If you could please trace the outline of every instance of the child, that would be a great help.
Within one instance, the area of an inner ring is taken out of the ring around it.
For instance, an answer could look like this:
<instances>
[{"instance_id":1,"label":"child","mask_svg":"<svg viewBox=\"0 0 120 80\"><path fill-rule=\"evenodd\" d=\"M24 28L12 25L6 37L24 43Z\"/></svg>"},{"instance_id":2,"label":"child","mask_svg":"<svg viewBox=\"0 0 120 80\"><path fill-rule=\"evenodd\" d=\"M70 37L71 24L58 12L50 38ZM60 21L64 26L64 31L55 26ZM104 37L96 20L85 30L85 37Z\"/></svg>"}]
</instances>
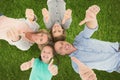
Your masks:
<instances>
[{"instance_id":1,"label":"child","mask_svg":"<svg viewBox=\"0 0 120 80\"><path fill-rule=\"evenodd\" d=\"M29 69L32 68L31 74L30 75L29 80L51 80L52 76L54 76L58 74L58 70L57 66L53 64L53 59L52 59L54 56L54 50L52 46L48 45L46 45L42 50L39 58L34 58L36 59L32 58L30 61L23 63L20 67L22 71L24 71Z\"/></svg>"},{"instance_id":2,"label":"child","mask_svg":"<svg viewBox=\"0 0 120 80\"><path fill-rule=\"evenodd\" d=\"M69 28L72 21L71 15L72 11L69 9L65 10L65 4L64 0L48 0L47 2L48 8L48 12L46 8L43 8L42 11L43 16L44 20L44 22L47 28L50 29L51 34L53 38L54 42L61 40L64 41L66 37L65 32L65 30Z\"/></svg>"}]
</instances>

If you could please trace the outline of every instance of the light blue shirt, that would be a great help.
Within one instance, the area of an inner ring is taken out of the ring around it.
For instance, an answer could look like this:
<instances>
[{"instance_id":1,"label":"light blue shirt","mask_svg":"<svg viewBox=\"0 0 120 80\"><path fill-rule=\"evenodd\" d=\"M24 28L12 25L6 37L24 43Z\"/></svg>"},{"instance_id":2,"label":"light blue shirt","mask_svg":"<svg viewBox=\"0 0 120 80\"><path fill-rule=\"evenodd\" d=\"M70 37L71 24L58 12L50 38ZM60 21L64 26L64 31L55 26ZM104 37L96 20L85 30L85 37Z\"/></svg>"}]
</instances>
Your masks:
<instances>
[{"instance_id":1,"label":"light blue shirt","mask_svg":"<svg viewBox=\"0 0 120 80\"><path fill-rule=\"evenodd\" d=\"M102 70L109 72L115 71L119 70L117 69L120 68L120 52L118 52L119 43L118 42L114 42L116 43L102 41L90 38L94 32L98 29L98 27L94 29L89 29L88 27L84 27L86 28L81 32L79 34L75 39L74 44L73 42L73 46L77 48L77 50L68 56L72 57L73 56L80 60L82 62L89 67L93 69ZM72 60L72 66L74 70L78 73L78 67Z\"/></svg>"},{"instance_id":2,"label":"light blue shirt","mask_svg":"<svg viewBox=\"0 0 120 80\"><path fill-rule=\"evenodd\" d=\"M38 59L40 58L36 58L34 61L34 62L30 76L29 80L51 80L52 76L53 75L49 72L48 68L48 64L45 63L40 60Z\"/></svg>"}]
</instances>

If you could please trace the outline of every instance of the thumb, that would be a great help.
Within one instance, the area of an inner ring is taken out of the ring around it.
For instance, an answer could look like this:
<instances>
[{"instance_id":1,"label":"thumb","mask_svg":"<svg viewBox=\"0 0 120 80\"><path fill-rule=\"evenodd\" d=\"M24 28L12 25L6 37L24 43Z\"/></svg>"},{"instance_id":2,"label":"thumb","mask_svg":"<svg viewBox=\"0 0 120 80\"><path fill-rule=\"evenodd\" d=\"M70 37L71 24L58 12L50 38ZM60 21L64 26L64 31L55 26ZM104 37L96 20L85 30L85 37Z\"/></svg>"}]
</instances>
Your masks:
<instances>
[{"instance_id":1,"label":"thumb","mask_svg":"<svg viewBox=\"0 0 120 80\"><path fill-rule=\"evenodd\" d=\"M65 17L62 21L62 24L66 23L65 22Z\"/></svg>"},{"instance_id":2,"label":"thumb","mask_svg":"<svg viewBox=\"0 0 120 80\"><path fill-rule=\"evenodd\" d=\"M71 57L71 59L77 64L81 62L75 57Z\"/></svg>"},{"instance_id":3,"label":"thumb","mask_svg":"<svg viewBox=\"0 0 120 80\"><path fill-rule=\"evenodd\" d=\"M50 67L53 63L54 59L52 59L49 64Z\"/></svg>"},{"instance_id":4,"label":"thumb","mask_svg":"<svg viewBox=\"0 0 120 80\"><path fill-rule=\"evenodd\" d=\"M87 21L85 19L83 20L79 23L80 27L82 25Z\"/></svg>"}]
</instances>

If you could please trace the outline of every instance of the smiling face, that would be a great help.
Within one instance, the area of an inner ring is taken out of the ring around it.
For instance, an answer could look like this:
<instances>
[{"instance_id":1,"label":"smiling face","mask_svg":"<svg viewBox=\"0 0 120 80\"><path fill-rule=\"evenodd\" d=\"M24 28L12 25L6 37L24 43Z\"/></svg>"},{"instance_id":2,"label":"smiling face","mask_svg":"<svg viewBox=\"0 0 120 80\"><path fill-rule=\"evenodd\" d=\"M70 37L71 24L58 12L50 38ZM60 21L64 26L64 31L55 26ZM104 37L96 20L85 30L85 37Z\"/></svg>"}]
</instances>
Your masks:
<instances>
[{"instance_id":1,"label":"smiling face","mask_svg":"<svg viewBox=\"0 0 120 80\"><path fill-rule=\"evenodd\" d=\"M73 51L74 47L72 46L73 45L65 41L59 41L55 43L54 47L57 53L59 53L61 55L69 54Z\"/></svg>"},{"instance_id":2,"label":"smiling face","mask_svg":"<svg viewBox=\"0 0 120 80\"><path fill-rule=\"evenodd\" d=\"M32 36L32 39L35 43L40 44L44 44L48 41L48 37L47 34L41 33L37 34L33 34Z\"/></svg>"},{"instance_id":3,"label":"smiling face","mask_svg":"<svg viewBox=\"0 0 120 80\"><path fill-rule=\"evenodd\" d=\"M53 58L53 50L50 46L46 46L42 49L41 54L41 58L43 62L48 63L50 63L48 62L52 59L50 58Z\"/></svg>"},{"instance_id":4,"label":"smiling face","mask_svg":"<svg viewBox=\"0 0 120 80\"><path fill-rule=\"evenodd\" d=\"M52 31L53 37L57 37L63 34L63 30L60 24L54 24L53 28L52 26Z\"/></svg>"}]
</instances>

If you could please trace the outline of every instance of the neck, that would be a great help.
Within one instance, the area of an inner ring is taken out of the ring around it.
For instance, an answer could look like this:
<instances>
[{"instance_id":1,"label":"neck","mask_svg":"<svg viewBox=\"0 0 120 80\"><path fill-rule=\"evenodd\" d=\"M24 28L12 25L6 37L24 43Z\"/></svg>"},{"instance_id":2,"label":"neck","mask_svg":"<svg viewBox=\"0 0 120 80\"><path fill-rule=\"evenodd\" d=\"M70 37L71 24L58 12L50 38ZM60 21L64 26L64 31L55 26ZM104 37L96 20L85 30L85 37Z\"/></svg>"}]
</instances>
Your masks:
<instances>
[{"instance_id":1,"label":"neck","mask_svg":"<svg viewBox=\"0 0 120 80\"><path fill-rule=\"evenodd\" d=\"M77 47L76 49L73 45L70 52L70 53L67 54L72 54L73 52L77 50Z\"/></svg>"}]
</instances>

